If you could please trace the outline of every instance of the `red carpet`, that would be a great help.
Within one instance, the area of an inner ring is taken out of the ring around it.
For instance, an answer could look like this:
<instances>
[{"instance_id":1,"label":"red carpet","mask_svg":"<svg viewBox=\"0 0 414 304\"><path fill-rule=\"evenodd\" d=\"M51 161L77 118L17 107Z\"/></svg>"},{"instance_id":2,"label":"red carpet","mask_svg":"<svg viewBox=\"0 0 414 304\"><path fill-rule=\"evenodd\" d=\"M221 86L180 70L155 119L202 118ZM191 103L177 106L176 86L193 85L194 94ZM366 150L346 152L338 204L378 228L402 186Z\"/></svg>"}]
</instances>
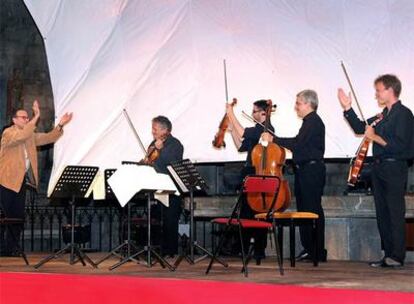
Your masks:
<instances>
[{"instance_id":1,"label":"red carpet","mask_svg":"<svg viewBox=\"0 0 414 304\"><path fill-rule=\"evenodd\" d=\"M216 303L287 303L291 304L302 303L352 303L377 304L388 303L397 304L414 304L414 293L410 293L338 289L312 288L288 285L282 285L205 281L146 278L123 276L105 276L27 273L0 273L0 304L37 303L46 304L51 303L56 304L71 303L75 304L84 303L94 304L109 303L181 303L211 304Z\"/></svg>"}]
</instances>

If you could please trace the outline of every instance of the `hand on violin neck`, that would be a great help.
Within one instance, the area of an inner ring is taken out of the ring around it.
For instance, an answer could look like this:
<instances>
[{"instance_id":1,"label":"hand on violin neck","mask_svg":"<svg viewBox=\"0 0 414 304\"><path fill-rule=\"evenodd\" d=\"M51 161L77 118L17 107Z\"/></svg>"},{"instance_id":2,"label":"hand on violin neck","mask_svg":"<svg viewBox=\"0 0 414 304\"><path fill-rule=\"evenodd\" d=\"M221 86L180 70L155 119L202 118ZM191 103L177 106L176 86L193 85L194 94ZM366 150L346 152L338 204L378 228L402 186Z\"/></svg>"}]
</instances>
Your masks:
<instances>
[{"instance_id":1,"label":"hand on violin neck","mask_svg":"<svg viewBox=\"0 0 414 304\"><path fill-rule=\"evenodd\" d=\"M371 126L367 126L365 130L365 137L371 140L374 140L375 136L376 136L375 129Z\"/></svg>"},{"instance_id":2,"label":"hand on violin neck","mask_svg":"<svg viewBox=\"0 0 414 304\"><path fill-rule=\"evenodd\" d=\"M263 134L262 132L261 139L262 141L269 142L273 142L273 137L270 133L266 132L264 132Z\"/></svg>"},{"instance_id":3,"label":"hand on violin neck","mask_svg":"<svg viewBox=\"0 0 414 304\"><path fill-rule=\"evenodd\" d=\"M227 114L229 115L234 113L233 110L233 105L228 103L226 103L226 114Z\"/></svg>"},{"instance_id":4,"label":"hand on violin neck","mask_svg":"<svg viewBox=\"0 0 414 304\"><path fill-rule=\"evenodd\" d=\"M338 99L342 107L345 111L348 111L352 106L352 100L351 93L346 94L342 88L339 88L337 93Z\"/></svg>"},{"instance_id":5,"label":"hand on violin neck","mask_svg":"<svg viewBox=\"0 0 414 304\"><path fill-rule=\"evenodd\" d=\"M163 148L163 140L161 139L156 139L154 143L155 148L159 150Z\"/></svg>"}]
</instances>

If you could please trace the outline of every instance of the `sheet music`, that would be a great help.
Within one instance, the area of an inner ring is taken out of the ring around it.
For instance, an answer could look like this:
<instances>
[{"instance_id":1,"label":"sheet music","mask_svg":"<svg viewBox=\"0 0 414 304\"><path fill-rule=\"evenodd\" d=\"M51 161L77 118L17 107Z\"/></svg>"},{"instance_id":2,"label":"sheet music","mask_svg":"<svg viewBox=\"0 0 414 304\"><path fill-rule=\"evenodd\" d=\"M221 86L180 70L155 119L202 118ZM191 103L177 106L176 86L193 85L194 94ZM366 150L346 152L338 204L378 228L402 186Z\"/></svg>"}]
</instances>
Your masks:
<instances>
[{"instance_id":1,"label":"sheet music","mask_svg":"<svg viewBox=\"0 0 414 304\"><path fill-rule=\"evenodd\" d=\"M103 172L100 169L97 174L94 181L93 182L91 188L93 192L93 196L94 200L104 200L105 198L106 193L105 192L105 181Z\"/></svg>"},{"instance_id":2,"label":"sheet music","mask_svg":"<svg viewBox=\"0 0 414 304\"><path fill-rule=\"evenodd\" d=\"M142 190L155 190L159 195L161 191L166 194L172 193L179 194L175 185L169 175L157 173L153 167L148 166L126 165L121 165L108 180L108 184L111 186L112 190L122 207L124 207L132 198L135 194ZM161 202L164 202L168 207L168 203L163 198Z\"/></svg>"}]
</instances>

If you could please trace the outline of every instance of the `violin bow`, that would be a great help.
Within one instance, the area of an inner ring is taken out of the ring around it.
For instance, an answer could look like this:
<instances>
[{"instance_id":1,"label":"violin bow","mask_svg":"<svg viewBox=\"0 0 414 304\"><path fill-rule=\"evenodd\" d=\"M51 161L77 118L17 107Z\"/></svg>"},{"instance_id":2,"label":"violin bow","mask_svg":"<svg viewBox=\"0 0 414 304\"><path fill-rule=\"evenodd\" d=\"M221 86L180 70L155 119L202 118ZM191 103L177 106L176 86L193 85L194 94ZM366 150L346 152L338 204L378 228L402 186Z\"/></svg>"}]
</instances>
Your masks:
<instances>
[{"instance_id":1,"label":"violin bow","mask_svg":"<svg viewBox=\"0 0 414 304\"><path fill-rule=\"evenodd\" d=\"M127 120L127 121L141 148L144 153L144 155L147 155L147 151L144 146L133 124L126 110L127 109L123 109L123 113Z\"/></svg>"},{"instance_id":2,"label":"violin bow","mask_svg":"<svg viewBox=\"0 0 414 304\"><path fill-rule=\"evenodd\" d=\"M356 102L357 106L362 118L365 122L368 125L367 121L364 116L362 112L362 110L359 103L352 84L346 69L345 66L341 60L341 66L342 68L348 83L351 90L351 92Z\"/></svg>"},{"instance_id":3,"label":"violin bow","mask_svg":"<svg viewBox=\"0 0 414 304\"><path fill-rule=\"evenodd\" d=\"M247 118L249 119L253 122L257 123L262 126L264 127L266 126L255 119L251 116L247 114L242 110L242 114ZM275 136L277 135L272 131L269 129L266 131L270 133Z\"/></svg>"},{"instance_id":4,"label":"violin bow","mask_svg":"<svg viewBox=\"0 0 414 304\"><path fill-rule=\"evenodd\" d=\"M225 88L225 94L226 102L228 103L229 98L228 97L228 89L227 78L226 65L226 61L227 60L223 59L224 74Z\"/></svg>"}]
</instances>

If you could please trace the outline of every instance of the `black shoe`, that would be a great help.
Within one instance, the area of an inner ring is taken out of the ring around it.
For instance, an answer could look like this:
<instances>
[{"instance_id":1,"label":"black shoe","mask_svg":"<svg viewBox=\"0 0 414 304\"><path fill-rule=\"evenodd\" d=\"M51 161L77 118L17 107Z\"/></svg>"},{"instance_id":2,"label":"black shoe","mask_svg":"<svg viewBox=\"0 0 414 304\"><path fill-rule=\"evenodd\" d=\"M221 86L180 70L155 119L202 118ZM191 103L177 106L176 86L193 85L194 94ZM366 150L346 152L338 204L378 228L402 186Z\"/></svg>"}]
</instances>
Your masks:
<instances>
[{"instance_id":1,"label":"black shoe","mask_svg":"<svg viewBox=\"0 0 414 304\"><path fill-rule=\"evenodd\" d=\"M369 266L376 268L382 267L383 268L399 268L403 266L403 263L391 258L387 257L386 257L381 260L372 262L369 263Z\"/></svg>"},{"instance_id":2,"label":"black shoe","mask_svg":"<svg viewBox=\"0 0 414 304\"><path fill-rule=\"evenodd\" d=\"M381 259L381 260L369 262L369 266L376 268L382 267L382 266L384 263L384 259Z\"/></svg>"},{"instance_id":3,"label":"black shoe","mask_svg":"<svg viewBox=\"0 0 414 304\"><path fill-rule=\"evenodd\" d=\"M264 259L265 259L265 255L263 254L254 254L253 258L255 259L256 263L256 265L261 265L261 260Z\"/></svg>"},{"instance_id":4,"label":"black shoe","mask_svg":"<svg viewBox=\"0 0 414 304\"><path fill-rule=\"evenodd\" d=\"M311 262L313 262L313 256L306 251L304 250L296 257L296 261ZM322 255L321 253L318 257L318 262L327 262L327 252L325 249Z\"/></svg>"},{"instance_id":5,"label":"black shoe","mask_svg":"<svg viewBox=\"0 0 414 304\"><path fill-rule=\"evenodd\" d=\"M304 250L297 256L296 256L295 260L298 261L312 260L312 259L311 255L306 251Z\"/></svg>"}]
</instances>

